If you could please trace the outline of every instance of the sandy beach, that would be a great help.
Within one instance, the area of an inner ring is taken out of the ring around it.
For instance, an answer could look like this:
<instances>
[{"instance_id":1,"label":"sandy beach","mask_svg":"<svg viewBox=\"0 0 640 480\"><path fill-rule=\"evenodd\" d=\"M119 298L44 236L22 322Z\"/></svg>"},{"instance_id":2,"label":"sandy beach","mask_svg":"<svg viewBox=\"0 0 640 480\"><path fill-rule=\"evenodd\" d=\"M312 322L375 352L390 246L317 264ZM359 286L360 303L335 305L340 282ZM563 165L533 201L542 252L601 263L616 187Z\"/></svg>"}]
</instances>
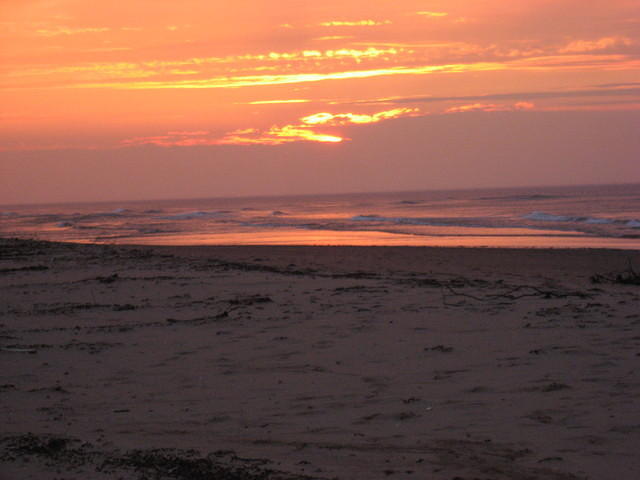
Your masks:
<instances>
[{"instance_id":1,"label":"sandy beach","mask_svg":"<svg viewBox=\"0 0 640 480\"><path fill-rule=\"evenodd\" d=\"M639 251L383 247L139 247L69 244L3 239L0 248L0 479L384 479L594 479L640 479L640 376L640 285L624 282L640 264Z\"/></svg>"}]
</instances>

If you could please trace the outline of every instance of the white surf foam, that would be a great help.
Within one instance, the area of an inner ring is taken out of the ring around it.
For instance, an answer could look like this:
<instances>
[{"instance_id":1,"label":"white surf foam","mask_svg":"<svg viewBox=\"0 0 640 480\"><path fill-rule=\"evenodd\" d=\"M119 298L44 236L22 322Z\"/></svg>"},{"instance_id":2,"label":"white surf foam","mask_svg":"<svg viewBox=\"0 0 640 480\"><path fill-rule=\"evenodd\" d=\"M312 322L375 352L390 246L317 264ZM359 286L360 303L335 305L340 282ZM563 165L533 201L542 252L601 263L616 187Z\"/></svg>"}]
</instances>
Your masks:
<instances>
[{"instance_id":1,"label":"white surf foam","mask_svg":"<svg viewBox=\"0 0 640 480\"><path fill-rule=\"evenodd\" d=\"M581 223L593 225L623 225L632 228L640 228L640 221L636 219L629 220L616 218L591 217L587 216L570 216L550 214L543 212L535 211L523 216L523 218L530 220L548 222L568 222Z\"/></svg>"},{"instance_id":2,"label":"white surf foam","mask_svg":"<svg viewBox=\"0 0 640 480\"><path fill-rule=\"evenodd\" d=\"M627 227L634 228L640 228L640 220L632 219L634 220L629 220L626 224Z\"/></svg>"},{"instance_id":3,"label":"white surf foam","mask_svg":"<svg viewBox=\"0 0 640 480\"><path fill-rule=\"evenodd\" d=\"M523 218L536 221L559 222L564 222L575 221L575 217L566 216L560 215L556 215L538 211L535 211L523 216Z\"/></svg>"}]
</instances>

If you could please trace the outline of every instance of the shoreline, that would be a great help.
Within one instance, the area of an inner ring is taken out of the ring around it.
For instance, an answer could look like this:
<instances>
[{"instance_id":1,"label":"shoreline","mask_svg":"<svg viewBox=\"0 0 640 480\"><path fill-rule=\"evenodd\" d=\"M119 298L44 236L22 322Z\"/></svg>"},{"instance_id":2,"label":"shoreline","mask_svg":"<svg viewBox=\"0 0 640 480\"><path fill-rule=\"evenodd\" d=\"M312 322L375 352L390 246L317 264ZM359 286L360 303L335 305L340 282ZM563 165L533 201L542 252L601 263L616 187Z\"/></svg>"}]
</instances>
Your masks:
<instances>
[{"instance_id":1,"label":"shoreline","mask_svg":"<svg viewBox=\"0 0 640 480\"><path fill-rule=\"evenodd\" d=\"M635 407L640 384L635 366L640 355L640 287L616 283L613 275L640 264L640 251L593 249L514 249L459 247L166 246L107 245L0 239L0 286L4 296L0 309L1 409L0 472L19 478L51 478L61 468L67 478L142 478L153 473L183 480L217 472L218 478L264 479L491 478L496 480L539 478L564 480L638 477L640 463L632 447L640 440L640 414Z\"/></svg>"},{"instance_id":2,"label":"shoreline","mask_svg":"<svg viewBox=\"0 0 640 480\"><path fill-rule=\"evenodd\" d=\"M328 248L399 249L422 249L445 250L478 250L482 251L489 250L520 251L584 251L607 252L640 252L640 248L627 249L602 247L524 246L472 246L462 245L458 246L446 245L374 245L346 244L228 244L161 244L139 243L126 243L54 240L36 238L18 237L7 235L0 235L0 242L31 242L49 244L92 246L99 247L128 248L157 249L226 249L297 248Z\"/></svg>"},{"instance_id":3,"label":"shoreline","mask_svg":"<svg viewBox=\"0 0 640 480\"><path fill-rule=\"evenodd\" d=\"M598 250L640 251L637 237L587 237L566 235L554 237L532 236L467 236L463 235L443 236L425 236L405 234L394 234L386 232L332 232L323 240L318 240L317 234L309 235L313 239L307 239L298 231L258 234L220 234L216 235L202 234L187 236L187 240L175 241L168 237L145 237L137 243L135 237L124 241L120 238L85 240L46 239L22 237L23 240L43 241L89 245L104 245L138 247L297 247L382 247L415 248L458 248L503 249ZM333 240L337 235L344 237L337 241ZM482 242L488 237L492 241ZM8 235L0 238L13 238ZM297 240L291 240L297 236Z\"/></svg>"}]
</instances>

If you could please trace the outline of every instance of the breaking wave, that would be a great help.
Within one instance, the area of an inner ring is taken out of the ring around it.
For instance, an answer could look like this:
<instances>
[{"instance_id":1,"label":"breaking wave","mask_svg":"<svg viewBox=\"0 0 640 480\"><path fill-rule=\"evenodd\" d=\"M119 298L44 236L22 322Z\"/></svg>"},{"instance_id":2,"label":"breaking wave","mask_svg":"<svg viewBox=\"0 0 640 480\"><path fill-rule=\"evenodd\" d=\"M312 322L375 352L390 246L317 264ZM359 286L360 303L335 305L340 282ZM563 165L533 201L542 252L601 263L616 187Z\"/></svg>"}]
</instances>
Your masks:
<instances>
[{"instance_id":1,"label":"breaking wave","mask_svg":"<svg viewBox=\"0 0 640 480\"><path fill-rule=\"evenodd\" d=\"M455 219L437 218L425 218L403 217L386 217L373 214L369 215L358 215L351 217L351 220L357 222L367 222L390 223L400 225L442 226L465 227L473 228L484 227L496 227L496 225L482 224L481 219L460 217Z\"/></svg>"},{"instance_id":2,"label":"breaking wave","mask_svg":"<svg viewBox=\"0 0 640 480\"><path fill-rule=\"evenodd\" d=\"M545 222L567 222L582 223L596 225L619 225L631 228L640 228L640 220L636 219L628 219L608 218L584 216L572 216L551 214L544 212L535 211L523 216L524 219Z\"/></svg>"}]
</instances>

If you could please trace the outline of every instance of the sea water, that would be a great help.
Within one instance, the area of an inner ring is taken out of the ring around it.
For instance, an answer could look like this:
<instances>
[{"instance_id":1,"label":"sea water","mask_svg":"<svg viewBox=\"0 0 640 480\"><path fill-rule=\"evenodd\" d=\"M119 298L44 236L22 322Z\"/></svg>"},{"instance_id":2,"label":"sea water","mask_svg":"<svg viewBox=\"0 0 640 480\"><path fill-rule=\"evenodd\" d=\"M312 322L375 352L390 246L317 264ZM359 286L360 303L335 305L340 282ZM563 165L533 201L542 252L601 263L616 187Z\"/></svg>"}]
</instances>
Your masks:
<instances>
[{"instance_id":1,"label":"sea water","mask_svg":"<svg viewBox=\"0 0 640 480\"><path fill-rule=\"evenodd\" d=\"M0 206L0 236L62 241L120 244L175 245L380 245L593 248L640 249L640 185L618 185L614 186L587 186L349 194L272 197L220 198L99 203L8 206Z\"/></svg>"}]
</instances>

